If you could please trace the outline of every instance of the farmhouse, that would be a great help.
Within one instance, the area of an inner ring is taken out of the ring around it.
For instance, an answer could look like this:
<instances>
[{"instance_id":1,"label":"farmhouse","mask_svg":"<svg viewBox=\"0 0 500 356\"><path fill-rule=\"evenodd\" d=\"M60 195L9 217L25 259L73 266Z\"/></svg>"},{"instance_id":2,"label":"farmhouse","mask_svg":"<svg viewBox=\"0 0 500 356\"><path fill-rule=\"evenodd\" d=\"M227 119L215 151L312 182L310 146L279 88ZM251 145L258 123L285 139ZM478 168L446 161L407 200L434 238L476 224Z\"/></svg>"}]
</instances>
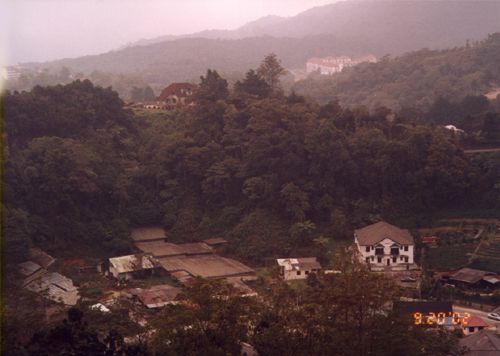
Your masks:
<instances>
[{"instance_id":1,"label":"farmhouse","mask_svg":"<svg viewBox=\"0 0 500 356\"><path fill-rule=\"evenodd\" d=\"M414 240L409 231L395 226L383 221L355 230L354 239L359 255L360 260L368 265L371 270L376 271L390 271L405 270L417 267L414 263Z\"/></svg>"},{"instance_id":2,"label":"farmhouse","mask_svg":"<svg viewBox=\"0 0 500 356\"><path fill-rule=\"evenodd\" d=\"M469 318L467 322L462 325L462 331L466 336L471 334L476 333L486 328L490 328L490 325L481 318L477 316L474 315Z\"/></svg>"},{"instance_id":3,"label":"farmhouse","mask_svg":"<svg viewBox=\"0 0 500 356\"><path fill-rule=\"evenodd\" d=\"M103 264L102 269L105 275L110 275L119 280L129 280L135 277L150 274L152 274L159 265L152 255L148 254L138 254L136 255L130 255L111 258L109 259Z\"/></svg>"},{"instance_id":4,"label":"farmhouse","mask_svg":"<svg viewBox=\"0 0 500 356\"><path fill-rule=\"evenodd\" d=\"M157 99L157 102L164 103L165 107L169 109L174 108L178 106L183 106L189 104L189 97L192 96L197 86L189 83L172 83L167 87L163 90Z\"/></svg>"},{"instance_id":5,"label":"farmhouse","mask_svg":"<svg viewBox=\"0 0 500 356\"><path fill-rule=\"evenodd\" d=\"M280 276L285 280L290 280L305 279L310 273L314 273L318 272L321 268L321 266L315 257L308 257L306 258L299 258L277 259L277 262L280 267Z\"/></svg>"}]
</instances>

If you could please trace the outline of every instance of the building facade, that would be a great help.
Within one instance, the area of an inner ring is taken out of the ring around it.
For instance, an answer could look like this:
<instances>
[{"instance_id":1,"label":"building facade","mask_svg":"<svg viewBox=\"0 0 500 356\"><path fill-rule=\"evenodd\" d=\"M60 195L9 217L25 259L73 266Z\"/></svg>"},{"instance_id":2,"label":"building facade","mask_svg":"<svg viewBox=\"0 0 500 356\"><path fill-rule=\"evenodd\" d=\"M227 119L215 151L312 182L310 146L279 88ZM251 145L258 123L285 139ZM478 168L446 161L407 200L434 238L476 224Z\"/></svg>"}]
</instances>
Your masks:
<instances>
[{"instance_id":1,"label":"building facade","mask_svg":"<svg viewBox=\"0 0 500 356\"><path fill-rule=\"evenodd\" d=\"M188 105L190 103L189 99L194 93L197 87L196 85L188 83L173 83L164 89L163 89L161 93L157 99L157 105L159 102L162 108L170 109L175 107Z\"/></svg>"},{"instance_id":2,"label":"building facade","mask_svg":"<svg viewBox=\"0 0 500 356\"><path fill-rule=\"evenodd\" d=\"M342 71L348 67L352 67L356 65L364 62L368 62L373 63L377 61L376 57L371 54L365 56L356 58L352 58L347 56L332 57L316 58L312 58L307 61L306 66L306 72L309 73L318 72L323 75L331 75Z\"/></svg>"},{"instance_id":3,"label":"building facade","mask_svg":"<svg viewBox=\"0 0 500 356\"><path fill-rule=\"evenodd\" d=\"M354 241L357 248L359 258L361 262L365 262L371 270L407 270L416 268L414 260L414 239L408 231L382 221L354 231Z\"/></svg>"},{"instance_id":4,"label":"building facade","mask_svg":"<svg viewBox=\"0 0 500 356\"><path fill-rule=\"evenodd\" d=\"M280 268L280 276L285 280L293 280L306 279L310 273L315 273L320 272L321 266L315 257L309 257L305 258L297 258L277 259L277 262Z\"/></svg>"}]
</instances>

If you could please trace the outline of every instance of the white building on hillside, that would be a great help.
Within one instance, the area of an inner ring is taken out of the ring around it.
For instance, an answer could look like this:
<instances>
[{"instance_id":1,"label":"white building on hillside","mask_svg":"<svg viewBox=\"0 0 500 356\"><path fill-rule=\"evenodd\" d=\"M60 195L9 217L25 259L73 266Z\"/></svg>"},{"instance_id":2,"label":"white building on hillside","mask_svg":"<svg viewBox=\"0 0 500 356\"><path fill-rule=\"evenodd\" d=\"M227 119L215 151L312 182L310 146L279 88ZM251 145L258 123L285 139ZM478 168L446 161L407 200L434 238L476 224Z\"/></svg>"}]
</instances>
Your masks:
<instances>
[{"instance_id":1,"label":"white building on hillside","mask_svg":"<svg viewBox=\"0 0 500 356\"><path fill-rule=\"evenodd\" d=\"M306 66L306 73L318 72L323 75L329 75L341 72L348 67L352 67L359 64L365 62L374 63L378 60L374 55L370 54L365 56L356 58L352 58L347 56L332 57L316 58L311 58L307 61Z\"/></svg>"},{"instance_id":2,"label":"white building on hillside","mask_svg":"<svg viewBox=\"0 0 500 356\"><path fill-rule=\"evenodd\" d=\"M321 266L315 257L309 257L307 258L297 258L277 259L277 262L280 267L280 276L285 280L290 280L305 279L310 273L314 273L318 272L321 268Z\"/></svg>"},{"instance_id":3,"label":"white building on hillside","mask_svg":"<svg viewBox=\"0 0 500 356\"><path fill-rule=\"evenodd\" d=\"M359 253L360 260L367 263L371 270L375 271L386 270L404 270L413 269L417 267L414 262L414 239L408 230L399 228L386 222L382 221L354 231L354 237L355 243Z\"/></svg>"}]
</instances>

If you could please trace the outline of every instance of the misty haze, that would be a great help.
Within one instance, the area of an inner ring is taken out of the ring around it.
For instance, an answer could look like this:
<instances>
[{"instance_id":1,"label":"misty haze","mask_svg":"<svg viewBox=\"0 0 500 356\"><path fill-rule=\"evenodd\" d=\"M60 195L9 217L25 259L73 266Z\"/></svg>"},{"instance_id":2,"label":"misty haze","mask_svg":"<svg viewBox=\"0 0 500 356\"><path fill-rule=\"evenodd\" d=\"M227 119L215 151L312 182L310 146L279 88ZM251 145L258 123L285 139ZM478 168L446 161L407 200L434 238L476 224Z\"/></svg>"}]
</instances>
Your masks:
<instances>
[{"instance_id":1,"label":"misty haze","mask_svg":"<svg viewBox=\"0 0 500 356\"><path fill-rule=\"evenodd\" d=\"M6 0L0 4L0 76L2 131L2 217L3 287L2 355L220 355L459 356L500 355L500 1L337 0L170 0Z\"/></svg>"}]
</instances>

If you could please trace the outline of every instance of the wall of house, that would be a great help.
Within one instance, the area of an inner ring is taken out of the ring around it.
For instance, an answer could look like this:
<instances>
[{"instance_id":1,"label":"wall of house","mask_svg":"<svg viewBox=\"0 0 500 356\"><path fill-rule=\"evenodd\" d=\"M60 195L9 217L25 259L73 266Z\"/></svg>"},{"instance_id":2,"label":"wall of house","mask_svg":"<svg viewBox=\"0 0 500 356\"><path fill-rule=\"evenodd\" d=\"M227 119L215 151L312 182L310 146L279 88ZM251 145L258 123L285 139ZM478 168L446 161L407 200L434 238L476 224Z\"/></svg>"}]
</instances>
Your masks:
<instances>
[{"instance_id":1,"label":"wall of house","mask_svg":"<svg viewBox=\"0 0 500 356\"><path fill-rule=\"evenodd\" d=\"M356 237L355 238L355 242L359 252L360 252L360 261L366 263L369 257L369 265L377 267L388 267L396 269L406 269L406 266L414 263L414 245L398 245L399 249L399 253L396 257L396 261L394 263L394 258L391 254L391 248L395 243L391 239L386 239L374 245L368 247L369 251L366 250L367 246L360 245ZM377 246L383 246L383 255L376 255L376 250ZM404 246L407 246L408 251L405 251ZM408 257L408 261L405 261L404 257ZM382 260L379 262L379 257Z\"/></svg>"},{"instance_id":2,"label":"wall of house","mask_svg":"<svg viewBox=\"0 0 500 356\"><path fill-rule=\"evenodd\" d=\"M308 275L308 274L312 273L312 270L302 270L300 271L293 270L289 271L284 271L284 279L287 280L295 280L306 279Z\"/></svg>"},{"instance_id":3,"label":"wall of house","mask_svg":"<svg viewBox=\"0 0 500 356\"><path fill-rule=\"evenodd\" d=\"M109 268L109 273L115 278L121 280L129 280L133 279L133 277L132 273L119 273L111 264Z\"/></svg>"},{"instance_id":4,"label":"wall of house","mask_svg":"<svg viewBox=\"0 0 500 356\"><path fill-rule=\"evenodd\" d=\"M464 335L468 335L476 333L485 328L483 327L468 327L466 326L462 328Z\"/></svg>"}]
</instances>

